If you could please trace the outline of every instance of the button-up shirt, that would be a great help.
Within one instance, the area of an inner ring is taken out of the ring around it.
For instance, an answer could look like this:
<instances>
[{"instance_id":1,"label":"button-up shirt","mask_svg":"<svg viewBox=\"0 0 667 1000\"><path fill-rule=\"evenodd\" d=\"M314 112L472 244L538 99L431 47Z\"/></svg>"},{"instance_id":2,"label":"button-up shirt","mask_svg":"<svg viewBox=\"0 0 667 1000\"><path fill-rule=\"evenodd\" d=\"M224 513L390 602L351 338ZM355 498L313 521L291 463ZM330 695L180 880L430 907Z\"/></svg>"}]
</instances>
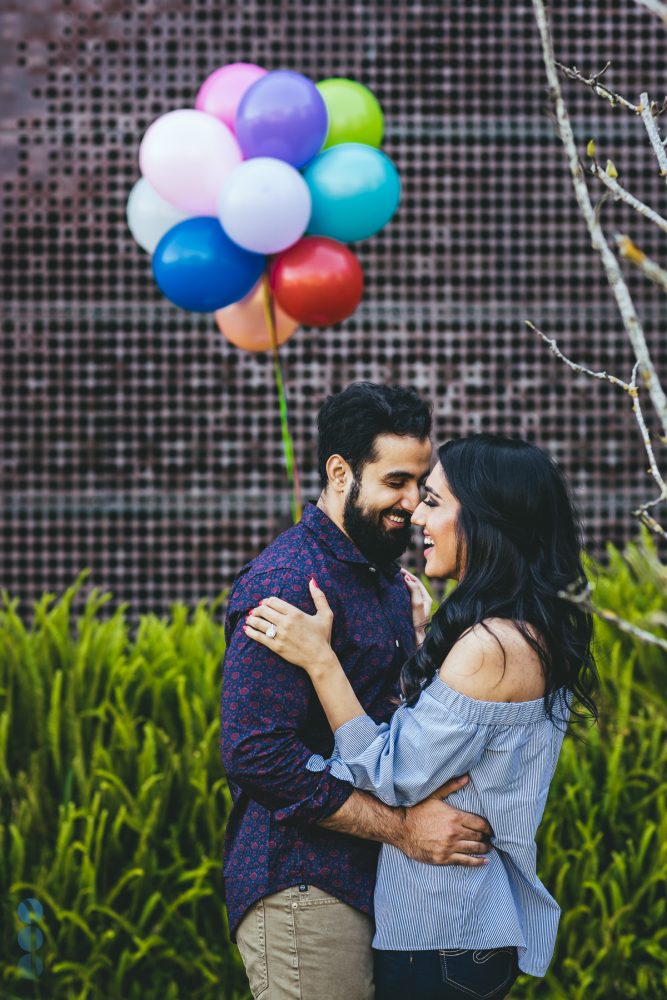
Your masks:
<instances>
[{"instance_id":1,"label":"button-up shirt","mask_svg":"<svg viewBox=\"0 0 667 1000\"><path fill-rule=\"evenodd\" d=\"M396 706L400 667L415 646L409 595L397 563L375 567L320 508L308 504L300 523L286 531L241 571L230 593L225 624L227 644L223 670L221 714L221 754L234 800L226 831L224 873L231 938L247 909L260 898L300 883L313 884L363 912L371 914L378 852L378 844L323 828L320 822L338 810L352 793L352 785L334 776L329 767L316 774L305 766L313 754L331 755L335 741L307 673L246 636L242 628L246 615L265 597L277 596L313 615L314 607L307 583L313 575L334 612L332 645L364 709L372 719L387 722Z\"/></svg>"},{"instance_id":2,"label":"button-up shirt","mask_svg":"<svg viewBox=\"0 0 667 1000\"><path fill-rule=\"evenodd\" d=\"M313 769L329 767L331 772L372 793L389 805L415 805L457 774L469 772L470 784L447 799L451 805L486 816L494 831L488 864L482 867L432 866L413 860L391 845L381 846L375 897L376 934L372 946L381 950L491 949L503 946L517 946L520 970L539 977L546 973L554 948L560 908L537 877L535 834L541 820L569 714L569 700L564 689L555 695L552 721L546 715L543 700L512 703L480 701L453 690L436 674L414 705L402 705L388 723L377 724L367 716L356 717L336 729L334 755L327 761L315 754L307 766Z\"/></svg>"}]
</instances>

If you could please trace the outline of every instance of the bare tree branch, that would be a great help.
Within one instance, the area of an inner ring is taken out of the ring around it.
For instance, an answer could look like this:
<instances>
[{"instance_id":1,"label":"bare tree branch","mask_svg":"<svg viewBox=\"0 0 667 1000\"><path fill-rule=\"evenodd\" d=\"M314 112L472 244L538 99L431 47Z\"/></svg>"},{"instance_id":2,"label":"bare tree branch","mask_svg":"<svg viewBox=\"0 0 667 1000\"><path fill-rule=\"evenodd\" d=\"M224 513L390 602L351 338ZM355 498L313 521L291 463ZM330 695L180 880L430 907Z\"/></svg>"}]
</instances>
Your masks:
<instances>
[{"instance_id":1,"label":"bare tree branch","mask_svg":"<svg viewBox=\"0 0 667 1000\"><path fill-rule=\"evenodd\" d=\"M641 270L643 274L667 292L667 271L650 258L634 244L630 237L625 234L616 234L615 239L620 253L623 258L628 260Z\"/></svg>"},{"instance_id":2,"label":"bare tree branch","mask_svg":"<svg viewBox=\"0 0 667 1000\"><path fill-rule=\"evenodd\" d=\"M648 510L657 503L662 502L664 498L660 497L653 501L642 505L631 513L652 533L667 539L667 532L660 523L656 521L654 517L648 513Z\"/></svg>"},{"instance_id":3,"label":"bare tree branch","mask_svg":"<svg viewBox=\"0 0 667 1000\"><path fill-rule=\"evenodd\" d=\"M620 105L638 115L640 108L620 95L599 82L601 78L610 66L610 61L596 74L586 77L576 66L568 67L554 59L554 64L563 74L572 79L580 82L591 89L599 96L608 101L612 108Z\"/></svg>"},{"instance_id":4,"label":"bare tree branch","mask_svg":"<svg viewBox=\"0 0 667 1000\"><path fill-rule=\"evenodd\" d=\"M650 436L641 407L637 382L639 362L635 362L630 383L604 371L596 372L574 362L562 353L556 340L548 337L530 321L526 321L526 325L541 337L556 357L577 373L608 382L623 390L631 397L633 412L639 428L642 440L649 462L649 471L660 491L657 498L642 505L632 513L654 533L667 537L667 534L659 523L647 513L649 509L667 500L667 484L662 476L657 463Z\"/></svg>"},{"instance_id":5,"label":"bare tree branch","mask_svg":"<svg viewBox=\"0 0 667 1000\"><path fill-rule=\"evenodd\" d=\"M574 362L563 354L559 348L556 340L548 337L538 328L531 322L526 320L526 325L532 330L539 335L548 346L554 355L574 371L581 374L585 374L593 378L607 381L621 388L629 394L631 394L633 389L632 385L605 371L599 372L595 372Z\"/></svg>"},{"instance_id":6,"label":"bare tree branch","mask_svg":"<svg viewBox=\"0 0 667 1000\"><path fill-rule=\"evenodd\" d=\"M591 589L589 585L578 589L570 589L559 592L558 596L582 607L586 610L599 616L604 620L613 624L622 631L633 636L641 641L658 647L667 651L667 640L643 629L620 617L610 610L594 605L591 600Z\"/></svg>"},{"instance_id":7,"label":"bare tree branch","mask_svg":"<svg viewBox=\"0 0 667 1000\"><path fill-rule=\"evenodd\" d=\"M667 533L660 523L647 512L667 499L667 486L658 466L655 455L650 435L641 407L637 383L638 367L638 361L634 366L630 386L630 395L632 399L633 412L638 425L646 453L649 460L649 471L661 492L656 498L641 505L631 513L637 518L653 533L667 538Z\"/></svg>"},{"instance_id":8,"label":"bare tree branch","mask_svg":"<svg viewBox=\"0 0 667 1000\"><path fill-rule=\"evenodd\" d=\"M667 156L658 129L656 122L656 112L660 113L649 100L648 94L645 92L641 94L641 116L653 148L660 167L660 175L664 177L667 184ZM664 101L661 109L664 111L666 106Z\"/></svg>"},{"instance_id":9,"label":"bare tree branch","mask_svg":"<svg viewBox=\"0 0 667 1000\"><path fill-rule=\"evenodd\" d=\"M662 2L659 0L636 0L639 6L643 7L662 18L667 26L667 4Z\"/></svg>"},{"instance_id":10,"label":"bare tree branch","mask_svg":"<svg viewBox=\"0 0 667 1000\"><path fill-rule=\"evenodd\" d=\"M568 114L563 100L544 0L533 0L550 94L555 106L559 134L565 148L577 200L590 234L593 246L599 253L626 330L642 372L642 377L661 425L663 433L667 438L667 399L652 361L641 324L622 274L619 262L607 242L594 210L587 187Z\"/></svg>"},{"instance_id":11,"label":"bare tree branch","mask_svg":"<svg viewBox=\"0 0 667 1000\"><path fill-rule=\"evenodd\" d=\"M651 221L667 235L667 220L657 213L654 209L642 202L619 184L617 180L606 173L595 161L590 168L591 173L611 192L615 200L621 200L633 208L640 214Z\"/></svg>"}]
</instances>

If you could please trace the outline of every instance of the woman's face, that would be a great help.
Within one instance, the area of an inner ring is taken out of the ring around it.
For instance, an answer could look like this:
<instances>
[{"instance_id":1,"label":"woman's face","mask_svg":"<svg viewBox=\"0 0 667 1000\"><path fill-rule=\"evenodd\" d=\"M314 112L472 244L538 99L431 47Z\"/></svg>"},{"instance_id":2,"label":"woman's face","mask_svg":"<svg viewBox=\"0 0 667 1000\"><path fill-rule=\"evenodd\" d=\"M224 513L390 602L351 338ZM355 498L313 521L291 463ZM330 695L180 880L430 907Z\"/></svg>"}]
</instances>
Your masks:
<instances>
[{"instance_id":1,"label":"woman's face","mask_svg":"<svg viewBox=\"0 0 667 1000\"><path fill-rule=\"evenodd\" d=\"M449 489L442 465L438 463L428 477L425 484L426 497L422 500L412 515L412 523L423 528L424 535L426 566L425 571L427 576L438 578L456 578L457 552L457 527L460 505Z\"/></svg>"}]
</instances>

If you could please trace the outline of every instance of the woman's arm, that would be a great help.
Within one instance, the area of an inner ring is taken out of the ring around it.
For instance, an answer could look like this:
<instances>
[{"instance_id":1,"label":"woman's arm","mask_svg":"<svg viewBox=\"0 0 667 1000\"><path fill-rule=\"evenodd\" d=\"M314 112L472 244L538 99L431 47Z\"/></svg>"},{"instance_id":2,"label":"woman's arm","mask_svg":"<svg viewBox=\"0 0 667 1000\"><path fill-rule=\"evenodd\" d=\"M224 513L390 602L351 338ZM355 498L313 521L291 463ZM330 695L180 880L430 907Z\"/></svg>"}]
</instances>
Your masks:
<instances>
[{"instance_id":1,"label":"woman's arm","mask_svg":"<svg viewBox=\"0 0 667 1000\"><path fill-rule=\"evenodd\" d=\"M450 713L435 699L423 694L415 706L399 708L389 723L378 725L364 712L330 644L333 615L324 595L311 580L310 588L317 613L311 616L275 597L265 599L248 617L245 628L248 636L306 671L310 677L335 735L335 751L331 761L338 761L344 774L359 788L372 792L388 805L411 805L425 799L447 780L464 770L480 756L485 746L477 727L467 725Z\"/></svg>"},{"instance_id":2,"label":"woman's arm","mask_svg":"<svg viewBox=\"0 0 667 1000\"><path fill-rule=\"evenodd\" d=\"M311 584L311 593L319 613L310 617L282 602L270 598L249 620L251 636L266 645L278 641L278 654L308 671L335 734L335 751L332 759L357 787L372 792L388 805L411 805L424 799L453 775L469 770L502 733L494 726L480 724L459 715L454 691L478 701L519 701L536 696L524 686L531 671L524 655L517 655L527 644L517 633L517 647L511 635L517 631L511 623L493 622L493 634L480 626L469 631L455 644L441 667L432 689L424 691L415 705L401 706L388 723L377 724L363 712L329 644L332 616L324 595ZM264 633L273 624L278 631L274 640Z\"/></svg>"},{"instance_id":3,"label":"woman's arm","mask_svg":"<svg viewBox=\"0 0 667 1000\"><path fill-rule=\"evenodd\" d=\"M244 628L247 636L270 649L285 660L303 668L309 675L333 732L345 723L365 713L330 643L333 614L323 593L311 579L310 589L316 609L316 616L308 615L286 602L274 597L266 599L248 615ZM271 625L276 629L275 636L266 634Z\"/></svg>"},{"instance_id":4,"label":"woman's arm","mask_svg":"<svg viewBox=\"0 0 667 1000\"><path fill-rule=\"evenodd\" d=\"M320 702L326 714L330 726L333 732L352 719L366 715L334 651L329 646L329 655L323 657L307 669Z\"/></svg>"}]
</instances>

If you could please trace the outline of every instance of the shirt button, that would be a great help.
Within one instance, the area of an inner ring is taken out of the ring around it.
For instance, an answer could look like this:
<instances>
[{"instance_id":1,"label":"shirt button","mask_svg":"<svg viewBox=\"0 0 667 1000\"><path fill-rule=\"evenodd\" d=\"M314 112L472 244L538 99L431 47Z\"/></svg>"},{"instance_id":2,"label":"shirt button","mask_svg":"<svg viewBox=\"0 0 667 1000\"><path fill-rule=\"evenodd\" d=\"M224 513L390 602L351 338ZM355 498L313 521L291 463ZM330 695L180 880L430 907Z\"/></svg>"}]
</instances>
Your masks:
<instances>
[{"instance_id":1,"label":"shirt button","mask_svg":"<svg viewBox=\"0 0 667 1000\"><path fill-rule=\"evenodd\" d=\"M371 565L369 568L370 572L376 573L376 569L377 568Z\"/></svg>"},{"instance_id":2,"label":"shirt button","mask_svg":"<svg viewBox=\"0 0 667 1000\"><path fill-rule=\"evenodd\" d=\"M400 647L400 643L399 639L396 639L395 642L396 647Z\"/></svg>"}]
</instances>

